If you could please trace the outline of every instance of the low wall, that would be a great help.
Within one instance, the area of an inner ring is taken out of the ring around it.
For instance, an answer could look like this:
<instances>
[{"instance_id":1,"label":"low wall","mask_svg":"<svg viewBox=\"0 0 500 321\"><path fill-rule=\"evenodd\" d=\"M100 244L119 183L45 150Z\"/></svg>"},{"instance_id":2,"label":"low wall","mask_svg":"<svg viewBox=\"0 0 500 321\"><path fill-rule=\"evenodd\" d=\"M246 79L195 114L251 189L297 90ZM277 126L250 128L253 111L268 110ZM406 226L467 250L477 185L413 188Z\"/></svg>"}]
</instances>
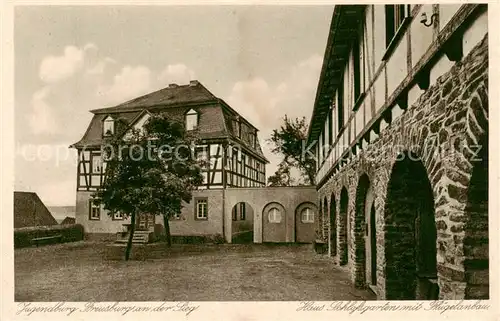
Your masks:
<instances>
[{"instance_id":1,"label":"low wall","mask_svg":"<svg viewBox=\"0 0 500 321\"><path fill-rule=\"evenodd\" d=\"M226 189L224 197L225 203L225 216L224 220L225 224L225 238L229 243L233 237L233 232L232 210L235 205L241 202L245 202L250 207L253 214L253 241L256 243L269 242L297 242L297 235L302 235L300 241L308 243L313 242L315 237L314 230L315 224L311 223L303 224L300 222L299 211L305 204L317 212L316 199L317 201L317 194L315 186L296 186L292 187L276 187L254 188L230 188ZM269 223L268 216L268 211L273 207L280 207L282 218L279 223Z\"/></svg>"},{"instance_id":2,"label":"low wall","mask_svg":"<svg viewBox=\"0 0 500 321\"><path fill-rule=\"evenodd\" d=\"M66 225L62 226L58 225L48 226L30 227L18 228L14 229L14 248L28 247L34 245L32 240L36 238L56 236L58 235L62 236L58 239L54 239L46 243L48 244L72 242L83 240L84 236L84 229L82 225L78 224L74 224L70 225Z\"/></svg>"}]
</instances>

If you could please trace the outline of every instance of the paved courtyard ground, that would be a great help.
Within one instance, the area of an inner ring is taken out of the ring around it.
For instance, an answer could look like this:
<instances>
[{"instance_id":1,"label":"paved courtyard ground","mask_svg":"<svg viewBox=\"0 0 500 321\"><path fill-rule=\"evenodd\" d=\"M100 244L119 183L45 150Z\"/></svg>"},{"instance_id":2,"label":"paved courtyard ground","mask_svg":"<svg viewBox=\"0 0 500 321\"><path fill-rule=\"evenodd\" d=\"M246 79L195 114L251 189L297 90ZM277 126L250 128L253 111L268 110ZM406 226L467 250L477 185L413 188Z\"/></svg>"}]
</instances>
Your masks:
<instances>
[{"instance_id":1,"label":"paved courtyard ground","mask_svg":"<svg viewBox=\"0 0 500 321\"><path fill-rule=\"evenodd\" d=\"M337 267L327 258L314 253L311 245L186 245L175 253L168 253L155 255L160 258L133 261L111 260L105 258L106 245L102 243L78 242L46 246L38 248L15 249L15 301L187 301L310 300L370 300L376 297L370 292L353 288L347 276L346 272Z\"/></svg>"}]
</instances>

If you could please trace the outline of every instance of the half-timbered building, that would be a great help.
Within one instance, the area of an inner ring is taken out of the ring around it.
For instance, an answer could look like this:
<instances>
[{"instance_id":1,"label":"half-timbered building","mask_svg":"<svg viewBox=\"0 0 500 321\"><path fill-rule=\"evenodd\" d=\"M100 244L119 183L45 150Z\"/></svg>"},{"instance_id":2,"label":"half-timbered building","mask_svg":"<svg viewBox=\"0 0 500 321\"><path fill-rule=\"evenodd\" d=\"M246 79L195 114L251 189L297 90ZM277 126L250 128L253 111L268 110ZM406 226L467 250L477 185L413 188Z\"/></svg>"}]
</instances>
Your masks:
<instances>
[{"instance_id":1,"label":"half-timbered building","mask_svg":"<svg viewBox=\"0 0 500 321\"><path fill-rule=\"evenodd\" d=\"M392 4L388 5L336 5L333 14L309 130L309 143L316 145L318 206L321 212L317 221L317 238L328 245L328 252L334 262L348 268L354 285L372 289L380 299L397 300L424 299L484 299L489 297L488 204L488 6L483 4Z\"/></svg>"},{"instance_id":2,"label":"half-timbered building","mask_svg":"<svg viewBox=\"0 0 500 321\"><path fill-rule=\"evenodd\" d=\"M102 146L107 136L113 135L126 138L133 129L141 129L151 115L159 113L166 115L175 121L183 123L186 130L194 132L199 140L195 150L197 159L205 161L202 169L203 183L199 185L193 195L193 201L185 205L182 212L172 220L172 234L188 235L209 234L224 234L221 225L223 213L222 208L223 190L227 188L256 188L265 186L265 166L268 161L264 156L258 138L258 130L248 121L221 99L217 98L198 81L192 81L186 85L171 84L166 88L131 100L113 107L92 110L93 117L81 140L71 146L78 150L76 222L83 224L87 234L113 234L122 231L127 222L121 213L116 213L111 217L92 199L92 194L102 186L105 177L106 165L103 161ZM138 228L149 231L153 229L156 221L162 221L144 213L138 216ZM244 206L240 206L235 210L237 218L245 220Z\"/></svg>"}]
</instances>

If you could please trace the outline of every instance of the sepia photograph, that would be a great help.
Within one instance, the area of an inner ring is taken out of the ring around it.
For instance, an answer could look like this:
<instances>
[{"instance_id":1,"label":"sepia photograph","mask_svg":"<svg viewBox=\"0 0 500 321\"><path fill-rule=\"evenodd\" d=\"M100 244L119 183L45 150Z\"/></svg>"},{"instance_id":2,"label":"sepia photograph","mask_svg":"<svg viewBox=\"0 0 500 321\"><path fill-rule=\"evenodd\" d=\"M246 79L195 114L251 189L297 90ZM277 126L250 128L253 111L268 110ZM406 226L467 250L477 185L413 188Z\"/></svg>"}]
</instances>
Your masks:
<instances>
[{"instance_id":1,"label":"sepia photograph","mask_svg":"<svg viewBox=\"0 0 500 321\"><path fill-rule=\"evenodd\" d=\"M56 310L69 306L66 302L83 302L82 312L118 311L123 302L179 302L169 308L195 313L198 302L296 301L296 311L341 309L383 300L395 310L426 307L439 311L449 299L462 302L455 309L482 310L491 298L488 194L489 98L488 4L465 3L449 4L205 5L19 5L13 7L13 124L14 146L13 231L14 300L18 314L35 315L34 302L44 302Z\"/></svg>"}]
</instances>

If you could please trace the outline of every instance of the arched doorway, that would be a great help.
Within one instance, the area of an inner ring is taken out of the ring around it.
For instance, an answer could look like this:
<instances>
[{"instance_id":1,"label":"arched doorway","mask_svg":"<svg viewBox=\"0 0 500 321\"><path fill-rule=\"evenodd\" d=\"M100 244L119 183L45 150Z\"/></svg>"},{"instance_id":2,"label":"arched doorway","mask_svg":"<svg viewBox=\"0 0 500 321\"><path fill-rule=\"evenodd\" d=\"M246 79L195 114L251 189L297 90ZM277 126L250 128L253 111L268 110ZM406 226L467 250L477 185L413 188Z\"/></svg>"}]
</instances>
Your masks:
<instances>
[{"instance_id":1,"label":"arched doorway","mask_svg":"<svg viewBox=\"0 0 500 321\"><path fill-rule=\"evenodd\" d=\"M344 265L348 264L348 204L348 194L347 190L344 186L341 191L340 197L339 230L339 257L340 255L339 261L340 265Z\"/></svg>"},{"instance_id":2,"label":"arched doorway","mask_svg":"<svg viewBox=\"0 0 500 321\"><path fill-rule=\"evenodd\" d=\"M373 274L376 274L376 265L372 266L372 255L376 255L376 252L372 253L371 241L372 243L371 234L375 232L368 228L370 226L371 218L370 212L374 199L373 191L368 176L365 174L360 177L356 192L356 207L355 212L354 225L355 267L355 286L362 287L366 284L371 284L369 277Z\"/></svg>"},{"instance_id":3,"label":"arched doorway","mask_svg":"<svg viewBox=\"0 0 500 321\"><path fill-rule=\"evenodd\" d=\"M254 216L254 211L250 204L246 202L239 202L233 206L232 211L232 243L253 243Z\"/></svg>"},{"instance_id":4,"label":"arched doorway","mask_svg":"<svg viewBox=\"0 0 500 321\"><path fill-rule=\"evenodd\" d=\"M262 217L263 238L263 242L286 242L286 215L285 208L279 203L275 202L271 202L266 205L263 210Z\"/></svg>"},{"instance_id":5,"label":"arched doorway","mask_svg":"<svg viewBox=\"0 0 500 321\"><path fill-rule=\"evenodd\" d=\"M376 226L376 216L375 205L373 201L370 209L369 228L368 236L369 234L370 254L368 257L370 258L369 264L370 264L369 272L370 278L370 286L375 287L377 286L377 249Z\"/></svg>"},{"instance_id":6,"label":"arched doorway","mask_svg":"<svg viewBox=\"0 0 500 321\"><path fill-rule=\"evenodd\" d=\"M331 196L330 207L330 243L331 253L330 251L331 256L336 256L337 254L337 229L336 210L336 206L335 195L333 192Z\"/></svg>"},{"instance_id":7,"label":"arched doorway","mask_svg":"<svg viewBox=\"0 0 500 321\"><path fill-rule=\"evenodd\" d=\"M323 224L322 227L322 239L326 244L328 241L328 221L327 217L328 213L328 201L326 196L325 196L323 204L322 219Z\"/></svg>"},{"instance_id":8,"label":"arched doorway","mask_svg":"<svg viewBox=\"0 0 500 321\"><path fill-rule=\"evenodd\" d=\"M433 191L425 167L415 154L411 153L400 154L393 167L388 186L385 208L385 246L386 268L386 299L391 300L431 300L438 299L439 290L437 284L437 277L436 240L437 236L435 219Z\"/></svg>"},{"instance_id":9,"label":"arched doorway","mask_svg":"<svg viewBox=\"0 0 500 321\"><path fill-rule=\"evenodd\" d=\"M318 209L318 215L316 233L316 238L318 241L322 241L323 225L323 203L321 199L320 198Z\"/></svg>"},{"instance_id":10,"label":"arched doorway","mask_svg":"<svg viewBox=\"0 0 500 321\"><path fill-rule=\"evenodd\" d=\"M489 256L488 217L488 135L485 135L478 144L479 152L471 161L473 168L471 177L467 193L467 202L465 212L467 219L465 224L464 250L465 259L464 263L466 282L465 299L489 299Z\"/></svg>"},{"instance_id":11,"label":"arched doorway","mask_svg":"<svg viewBox=\"0 0 500 321\"><path fill-rule=\"evenodd\" d=\"M295 241L299 243L312 243L315 237L315 233L314 224L317 219L318 214L316 205L309 202L300 204L296 209L295 214Z\"/></svg>"}]
</instances>

